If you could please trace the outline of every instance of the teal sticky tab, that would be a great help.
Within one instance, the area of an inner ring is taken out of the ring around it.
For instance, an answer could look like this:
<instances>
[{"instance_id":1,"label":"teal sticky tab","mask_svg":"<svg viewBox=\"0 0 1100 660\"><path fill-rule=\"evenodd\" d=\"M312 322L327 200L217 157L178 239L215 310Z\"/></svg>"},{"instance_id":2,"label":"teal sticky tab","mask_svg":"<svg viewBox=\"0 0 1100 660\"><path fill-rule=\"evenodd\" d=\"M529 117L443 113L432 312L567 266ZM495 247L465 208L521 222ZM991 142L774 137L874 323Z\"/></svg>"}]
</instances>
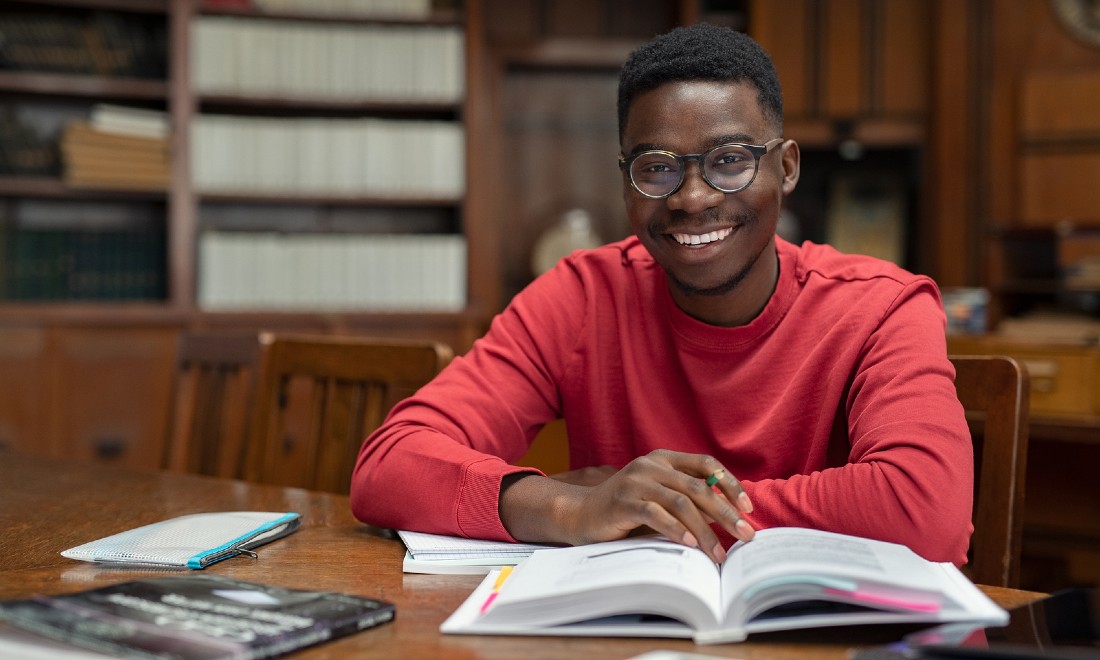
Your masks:
<instances>
[{"instance_id":1,"label":"teal sticky tab","mask_svg":"<svg viewBox=\"0 0 1100 660\"><path fill-rule=\"evenodd\" d=\"M856 583L852 581L815 575L803 574L797 575L781 576L762 581L746 589L743 596L747 599L751 598L756 594L762 591L776 587L794 584L802 585L806 584L845 591L854 591L857 587Z\"/></svg>"}]
</instances>

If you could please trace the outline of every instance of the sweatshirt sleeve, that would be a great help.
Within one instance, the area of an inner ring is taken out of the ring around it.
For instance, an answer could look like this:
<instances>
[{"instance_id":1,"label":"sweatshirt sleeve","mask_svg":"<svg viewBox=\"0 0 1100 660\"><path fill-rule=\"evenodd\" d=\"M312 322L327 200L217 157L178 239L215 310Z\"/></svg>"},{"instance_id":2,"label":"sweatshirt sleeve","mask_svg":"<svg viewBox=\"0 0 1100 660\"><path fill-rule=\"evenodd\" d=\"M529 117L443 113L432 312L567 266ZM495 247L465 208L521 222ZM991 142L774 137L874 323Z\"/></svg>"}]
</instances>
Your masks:
<instances>
[{"instance_id":1,"label":"sweatshirt sleeve","mask_svg":"<svg viewBox=\"0 0 1100 660\"><path fill-rule=\"evenodd\" d=\"M760 527L793 526L816 528L903 543L929 560L965 563L972 526L974 459L969 430L953 384L954 370L946 354L943 311L935 285L923 277L904 288L884 315L878 327L859 348L843 408L846 424L848 454L834 467L781 479L766 479L744 484L757 508L751 519Z\"/></svg>"},{"instance_id":2,"label":"sweatshirt sleeve","mask_svg":"<svg viewBox=\"0 0 1100 660\"><path fill-rule=\"evenodd\" d=\"M363 443L351 481L351 507L358 520L379 526L488 539L513 540L499 520L498 504L501 478L513 473L539 471L509 464L523 456L542 425L560 416L561 400L558 384L584 316L584 291L576 272L567 260L519 293L466 355L455 358L441 374L411 397L395 405L383 425Z\"/></svg>"}]
</instances>

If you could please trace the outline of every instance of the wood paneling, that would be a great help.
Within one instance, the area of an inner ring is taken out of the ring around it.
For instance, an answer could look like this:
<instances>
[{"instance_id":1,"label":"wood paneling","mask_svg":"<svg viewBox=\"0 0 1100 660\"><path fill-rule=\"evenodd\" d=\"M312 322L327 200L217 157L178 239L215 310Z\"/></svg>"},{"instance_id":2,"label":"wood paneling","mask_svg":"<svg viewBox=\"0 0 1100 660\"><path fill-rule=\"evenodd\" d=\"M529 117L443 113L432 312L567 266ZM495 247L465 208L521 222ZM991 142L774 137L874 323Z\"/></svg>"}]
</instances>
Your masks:
<instances>
[{"instance_id":1,"label":"wood paneling","mask_svg":"<svg viewBox=\"0 0 1100 660\"><path fill-rule=\"evenodd\" d=\"M554 0L546 10L547 18L547 31L551 34L567 36L586 36L591 37L600 36L605 28L601 3L584 0Z\"/></svg>"},{"instance_id":2,"label":"wood paneling","mask_svg":"<svg viewBox=\"0 0 1100 660\"><path fill-rule=\"evenodd\" d=\"M909 116L924 117L929 105L930 67L931 4L925 0L891 0L877 4L875 18L877 22L875 52L880 54L871 65L876 74L872 100L876 112L889 116Z\"/></svg>"},{"instance_id":3,"label":"wood paneling","mask_svg":"<svg viewBox=\"0 0 1100 660\"><path fill-rule=\"evenodd\" d=\"M50 377L47 332L38 327L0 327L0 449L43 455L49 455L48 429L49 411L49 385Z\"/></svg>"},{"instance_id":4,"label":"wood paneling","mask_svg":"<svg viewBox=\"0 0 1100 660\"><path fill-rule=\"evenodd\" d=\"M0 328L0 442L8 449L25 453L111 462L126 466L156 468L160 465L162 448L169 421L176 329L169 327L100 326L96 327L36 326Z\"/></svg>"},{"instance_id":5,"label":"wood paneling","mask_svg":"<svg viewBox=\"0 0 1100 660\"><path fill-rule=\"evenodd\" d=\"M1017 160L1019 171L1019 187L1015 192L1019 200L1019 216L1015 224L1025 227L1054 227L1061 222L1068 222L1077 224L1100 225L1100 148L1091 153L1068 153L1021 155Z\"/></svg>"},{"instance_id":6,"label":"wood paneling","mask_svg":"<svg viewBox=\"0 0 1100 660\"><path fill-rule=\"evenodd\" d=\"M1100 193L1097 186L1100 158L1100 141L1096 139L1100 122L1100 82L1100 48L1090 47L1070 35L1053 14L1048 1L988 0L991 20L988 53L992 73L985 91L988 95L988 210L994 227L1049 227L1063 221L1093 223L1100 222ZM1084 136L1092 137L1091 141L1076 140Z\"/></svg>"},{"instance_id":7,"label":"wood paneling","mask_svg":"<svg viewBox=\"0 0 1100 660\"><path fill-rule=\"evenodd\" d=\"M586 210L592 217L597 231L605 241L621 239L629 233L622 202L622 179L615 164L619 151L616 116L617 69L571 70L548 66L508 67L502 92L505 170L498 195L504 204L502 252L504 295L509 299L532 279L531 254L537 239L561 220L564 213L576 207Z\"/></svg>"},{"instance_id":8,"label":"wood paneling","mask_svg":"<svg viewBox=\"0 0 1100 660\"><path fill-rule=\"evenodd\" d=\"M818 56L822 60L821 83L821 110L824 115L832 117L853 117L862 114L869 108L870 90L868 40L871 36L864 26L867 19L862 10L862 0L830 0L822 4L823 17L822 22L823 35Z\"/></svg>"},{"instance_id":9,"label":"wood paneling","mask_svg":"<svg viewBox=\"0 0 1100 660\"><path fill-rule=\"evenodd\" d=\"M1095 468L1100 462L1100 445L1050 441L1033 437L1032 449L1029 453L1025 508L1025 529L1022 558L1022 586L1049 591L1074 585L1100 587L1100 499L1097 495Z\"/></svg>"},{"instance_id":10,"label":"wood paneling","mask_svg":"<svg viewBox=\"0 0 1100 660\"><path fill-rule=\"evenodd\" d=\"M810 5L811 0L775 0L754 3L749 18L749 31L768 51L779 77L783 93L784 113L787 118L813 117L816 113L816 14Z\"/></svg>"},{"instance_id":11,"label":"wood paneling","mask_svg":"<svg viewBox=\"0 0 1100 660\"><path fill-rule=\"evenodd\" d=\"M1074 68L1062 70L1043 70L1026 72L1021 76L1020 93L1020 131L1022 139L1026 141L1070 140L1079 139L1100 141L1100 66L1089 68Z\"/></svg>"},{"instance_id":12,"label":"wood paneling","mask_svg":"<svg viewBox=\"0 0 1100 660\"><path fill-rule=\"evenodd\" d=\"M975 88L977 45L974 40L977 11L974 3L955 0L938 0L934 5L933 31L930 44L932 76L929 115L929 135L925 174L928 193L925 210L931 230L923 247L928 271L933 272L940 286L958 286L973 285L982 280L982 271L977 186L980 176L976 170L980 119L975 105L971 101Z\"/></svg>"},{"instance_id":13,"label":"wood paneling","mask_svg":"<svg viewBox=\"0 0 1100 660\"><path fill-rule=\"evenodd\" d=\"M816 119L864 120L874 117L905 118L920 123L925 117L929 103L931 30L932 10L925 0L762 0L751 4L749 31L769 52L782 82L786 117L801 126L804 121Z\"/></svg>"},{"instance_id":14,"label":"wood paneling","mask_svg":"<svg viewBox=\"0 0 1100 660\"><path fill-rule=\"evenodd\" d=\"M165 436L169 427L172 384L176 345L176 330L169 328L64 328L54 330L56 343L53 356L55 363L51 409L52 414L51 454L55 456L112 462L132 467L155 468L160 466Z\"/></svg>"}]
</instances>

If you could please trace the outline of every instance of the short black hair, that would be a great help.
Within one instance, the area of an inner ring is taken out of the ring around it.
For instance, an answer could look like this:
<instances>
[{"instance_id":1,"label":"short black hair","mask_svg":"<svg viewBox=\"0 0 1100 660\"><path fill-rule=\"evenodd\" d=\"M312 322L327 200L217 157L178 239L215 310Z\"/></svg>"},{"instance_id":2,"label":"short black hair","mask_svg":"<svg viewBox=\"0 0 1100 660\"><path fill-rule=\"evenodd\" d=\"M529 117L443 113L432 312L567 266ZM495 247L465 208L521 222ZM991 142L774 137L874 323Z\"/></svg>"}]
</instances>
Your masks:
<instances>
[{"instance_id":1,"label":"short black hair","mask_svg":"<svg viewBox=\"0 0 1100 660\"><path fill-rule=\"evenodd\" d=\"M778 77L770 57L758 43L746 34L730 28L703 23L699 23L674 29L655 38L632 53L622 68L618 91L618 117L620 142L625 131L628 111L635 97L669 82L698 80L711 81L750 82L757 88L759 104L766 118L782 130L783 116L782 97Z\"/></svg>"}]
</instances>

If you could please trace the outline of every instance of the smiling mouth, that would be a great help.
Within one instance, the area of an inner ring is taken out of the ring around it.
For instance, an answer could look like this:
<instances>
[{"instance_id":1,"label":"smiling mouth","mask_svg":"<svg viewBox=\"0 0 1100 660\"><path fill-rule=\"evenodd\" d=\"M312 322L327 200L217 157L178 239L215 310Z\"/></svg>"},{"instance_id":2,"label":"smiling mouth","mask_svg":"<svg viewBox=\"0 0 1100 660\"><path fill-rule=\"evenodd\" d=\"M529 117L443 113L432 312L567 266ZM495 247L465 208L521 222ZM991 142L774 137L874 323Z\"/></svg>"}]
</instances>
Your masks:
<instances>
[{"instance_id":1,"label":"smiling mouth","mask_svg":"<svg viewBox=\"0 0 1100 660\"><path fill-rule=\"evenodd\" d=\"M694 248L700 247L723 240L732 233L732 228L727 227L704 234L674 233L670 235L676 242L683 246Z\"/></svg>"}]
</instances>

